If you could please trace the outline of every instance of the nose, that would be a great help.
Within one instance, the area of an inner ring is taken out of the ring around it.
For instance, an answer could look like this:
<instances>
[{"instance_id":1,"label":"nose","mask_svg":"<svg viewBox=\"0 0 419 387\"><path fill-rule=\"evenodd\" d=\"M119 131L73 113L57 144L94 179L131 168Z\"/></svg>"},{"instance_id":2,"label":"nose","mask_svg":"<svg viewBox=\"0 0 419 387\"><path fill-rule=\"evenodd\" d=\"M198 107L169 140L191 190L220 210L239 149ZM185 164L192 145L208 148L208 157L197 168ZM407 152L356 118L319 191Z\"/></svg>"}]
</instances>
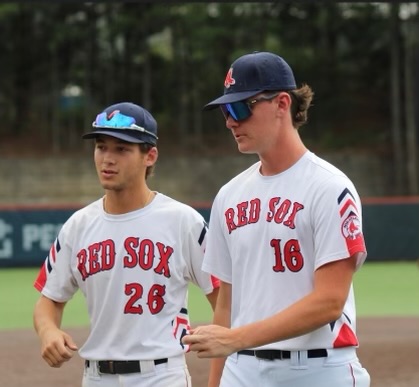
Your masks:
<instances>
[{"instance_id":1,"label":"nose","mask_svg":"<svg viewBox=\"0 0 419 387\"><path fill-rule=\"evenodd\" d=\"M231 130L232 129L238 126L238 121L234 120L231 115L227 115L229 116L226 119L226 127Z\"/></svg>"},{"instance_id":2,"label":"nose","mask_svg":"<svg viewBox=\"0 0 419 387\"><path fill-rule=\"evenodd\" d=\"M113 156L112 152L108 151L106 151L103 155L103 163L106 165L110 165L115 164L115 158Z\"/></svg>"}]
</instances>

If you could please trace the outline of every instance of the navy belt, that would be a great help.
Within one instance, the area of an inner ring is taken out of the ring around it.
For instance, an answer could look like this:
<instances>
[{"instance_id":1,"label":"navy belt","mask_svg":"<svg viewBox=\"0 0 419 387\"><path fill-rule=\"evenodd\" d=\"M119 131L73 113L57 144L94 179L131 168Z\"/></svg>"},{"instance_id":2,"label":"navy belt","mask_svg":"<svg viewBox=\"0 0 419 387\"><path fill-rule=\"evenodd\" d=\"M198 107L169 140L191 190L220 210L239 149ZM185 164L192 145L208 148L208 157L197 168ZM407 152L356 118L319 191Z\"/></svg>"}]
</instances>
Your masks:
<instances>
[{"instance_id":1,"label":"navy belt","mask_svg":"<svg viewBox=\"0 0 419 387\"><path fill-rule=\"evenodd\" d=\"M141 371L140 361L136 360L132 361L114 361L108 360L106 361L97 361L98 367L98 372L106 374L123 374L136 373L140 373ZM166 363L169 361L166 357L161 359L157 359L153 361L155 365ZM85 360L85 366L88 367L90 366L90 360Z\"/></svg>"},{"instance_id":2,"label":"navy belt","mask_svg":"<svg viewBox=\"0 0 419 387\"><path fill-rule=\"evenodd\" d=\"M266 360L287 359L291 359L291 351L277 350L242 350L237 353L241 355L253 356L257 358ZM312 349L307 351L307 358L316 358L327 357L327 349Z\"/></svg>"}]
</instances>

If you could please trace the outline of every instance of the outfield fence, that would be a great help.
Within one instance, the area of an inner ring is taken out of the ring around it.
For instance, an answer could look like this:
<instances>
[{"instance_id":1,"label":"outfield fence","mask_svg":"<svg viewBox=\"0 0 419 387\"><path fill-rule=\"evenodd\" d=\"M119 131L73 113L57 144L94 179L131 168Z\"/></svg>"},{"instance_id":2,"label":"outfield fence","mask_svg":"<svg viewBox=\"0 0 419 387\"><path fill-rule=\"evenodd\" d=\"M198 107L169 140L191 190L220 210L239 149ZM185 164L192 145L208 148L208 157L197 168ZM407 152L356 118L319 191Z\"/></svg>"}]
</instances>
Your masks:
<instances>
[{"instance_id":1,"label":"outfield fence","mask_svg":"<svg viewBox=\"0 0 419 387\"><path fill-rule=\"evenodd\" d=\"M62 225L74 211L81 207L77 205L67 205L55 206L33 205L31 206L6 206L0 207L0 267L39 266L44 260L54 239ZM419 260L419 197L369 198L363 199L363 229L368 251L368 261ZM209 222L211 203L194 203L193 205L204 217Z\"/></svg>"}]
</instances>

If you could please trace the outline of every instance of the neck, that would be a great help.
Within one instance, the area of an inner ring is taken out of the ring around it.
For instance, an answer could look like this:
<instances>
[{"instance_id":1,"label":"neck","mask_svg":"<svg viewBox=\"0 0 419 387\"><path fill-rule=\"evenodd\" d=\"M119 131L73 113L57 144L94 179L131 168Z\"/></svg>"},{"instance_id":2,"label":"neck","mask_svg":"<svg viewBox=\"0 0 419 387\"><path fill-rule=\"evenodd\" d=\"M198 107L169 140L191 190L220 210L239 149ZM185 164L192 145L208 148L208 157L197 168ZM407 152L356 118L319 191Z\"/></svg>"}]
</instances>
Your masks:
<instances>
[{"instance_id":1,"label":"neck","mask_svg":"<svg viewBox=\"0 0 419 387\"><path fill-rule=\"evenodd\" d=\"M153 199L156 194L147 187L143 187L145 188L139 191L140 192L134 194L130 192L119 192L110 190L106 190L106 192L103 198L103 205L104 211L110 214L123 214L137 210L146 207Z\"/></svg>"},{"instance_id":2,"label":"neck","mask_svg":"<svg viewBox=\"0 0 419 387\"><path fill-rule=\"evenodd\" d=\"M287 145L283 143L280 145L273 146L269 151L263 154L259 154L261 164L260 173L265 176L270 176L278 174L286 170L296 163L304 154L307 150L307 149L299 137L300 136L296 136Z\"/></svg>"}]
</instances>

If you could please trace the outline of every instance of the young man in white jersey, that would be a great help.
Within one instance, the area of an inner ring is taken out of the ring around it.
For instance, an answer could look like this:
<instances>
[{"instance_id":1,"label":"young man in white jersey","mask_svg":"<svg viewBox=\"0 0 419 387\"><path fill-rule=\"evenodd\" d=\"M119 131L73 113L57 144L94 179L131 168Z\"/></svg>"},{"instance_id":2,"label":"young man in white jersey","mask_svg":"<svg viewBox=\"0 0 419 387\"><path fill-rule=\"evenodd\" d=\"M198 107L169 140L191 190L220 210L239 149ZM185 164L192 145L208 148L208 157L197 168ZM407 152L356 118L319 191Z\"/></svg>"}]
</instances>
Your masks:
<instances>
[{"instance_id":1,"label":"young man in white jersey","mask_svg":"<svg viewBox=\"0 0 419 387\"><path fill-rule=\"evenodd\" d=\"M146 181L157 160L157 122L147 110L132 103L123 102L108 107L95 118L92 132L85 134L82 138L95 140L94 159L99 180L106 193L103 197L73 214L61 229L37 278L34 285L42 294L34 309L34 325L41 341L42 356L51 367L59 367L71 358L78 347L72 338L60 328L64 307L79 288L86 299L90 322L90 334L78 353L86 361L82 387L190 387L191 382L184 355L188 348L180 339L190 330L187 306L187 293L189 281L200 287L214 309L218 289L217 280L201 270L207 227L203 217L194 209L149 188Z\"/></svg>"},{"instance_id":2,"label":"young man in white jersey","mask_svg":"<svg viewBox=\"0 0 419 387\"><path fill-rule=\"evenodd\" d=\"M220 291L212 325L198 327L182 340L201 357L219 358L212 361L209 386L236 387L273 386L302 387L367 387L370 383L370 376L357 359L356 317L352 281L353 274L365 261L366 251L362 230L361 202L354 185L341 171L308 150L299 136L298 128L305 123L314 92L307 84L297 88L292 70L282 57L268 52L256 52L239 57L229 68L224 85L224 95L206 105L206 109L220 107L241 153L257 153L260 160L221 188L214 201L210 217L209 236L202 269L221 279Z\"/></svg>"}]
</instances>

